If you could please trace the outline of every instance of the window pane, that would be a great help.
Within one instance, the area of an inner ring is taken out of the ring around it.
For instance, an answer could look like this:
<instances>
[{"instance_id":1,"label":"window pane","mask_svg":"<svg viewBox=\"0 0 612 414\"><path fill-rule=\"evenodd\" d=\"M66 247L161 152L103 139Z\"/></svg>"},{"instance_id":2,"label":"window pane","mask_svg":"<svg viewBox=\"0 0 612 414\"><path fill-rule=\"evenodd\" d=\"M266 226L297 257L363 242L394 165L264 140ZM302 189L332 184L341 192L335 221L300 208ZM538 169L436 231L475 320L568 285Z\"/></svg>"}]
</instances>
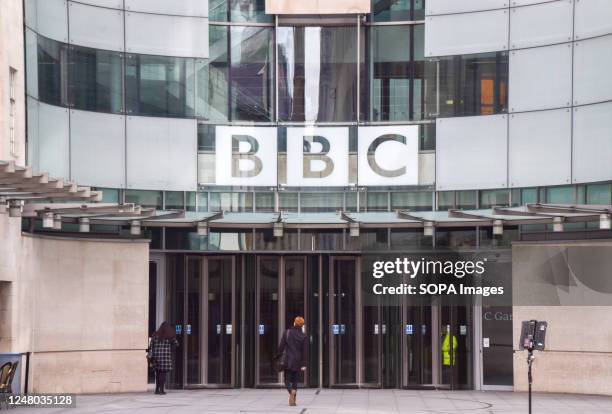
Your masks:
<instances>
[{"instance_id":1,"label":"window pane","mask_svg":"<svg viewBox=\"0 0 612 414\"><path fill-rule=\"evenodd\" d=\"M256 212L274 212L275 208L275 193L271 192L264 193L255 193L255 208Z\"/></svg>"},{"instance_id":2,"label":"window pane","mask_svg":"<svg viewBox=\"0 0 612 414\"><path fill-rule=\"evenodd\" d=\"M471 248L476 246L476 232L475 228L457 229L448 230L441 228L435 230L436 242L436 247L455 248Z\"/></svg>"},{"instance_id":3,"label":"window pane","mask_svg":"<svg viewBox=\"0 0 612 414\"><path fill-rule=\"evenodd\" d=\"M607 205L612 205L612 184L597 184L595 185L587 185L586 190L586 204Z\"/></svg>"},{"instance_id":4,"label":"window pane","mask_svg":"<svg viewBox=\"0 0 612 414\"><path fill-rule=\"evenodd\" d=\"M413 81L411 89L411 101L412 105L410 119L415 120L421 120L427 118L428 108L425 103L425 95L426 83L424 49L424 25L412 26L413 50L412 75Z\"/></svg>"},{"instance_id":5,"label":"window pane","mask_svg":"<svg viewBox=\"0 0 612 414\"><path fill-rule=\"evenodd\" d=\"M433 239L432 237L424 236L423 231L420 229L410 230L412 229L391 229L391 248L394 249L419 248L431 248Z\"/></svg>"},{"instance_id":6,"label":"window pane","mask_svg":"<svg viewBox=\"0 0 612 414\"><path fill-rule=\"evenodd\" d=\"M509 190L487 190L480 192L480 208L490 208L494 206L509 206L510 202L509 197Z\"/></svg>"},{"instance_id":7,"label":"window pane","mask_svg":"<svg viewBox=\"0 0 612 414\"><path fill-rule=\"evenodd\" d=\"M281 211L294 212L298 212L298 193L279 193L279 207Z\"/></svg>"},{"instance_id":8,"label":"window pane","mask_svg":"<svg viewBox=\"0 0 612 414\"><path fill-rule=\"evenodd\" d=\"M196 80L197 94L195 103L197 116L207 120L227 120L228 116L228 28L224 26L209 25L209 59L199 59L195 61Z\"/></svg>"},{"instance_id":9,"label":"window pane","mask_svg":"<svg viewBox=\"0 0 612 414\"><path fill-rule=\"evenodd\" d=\"M399 209L407 209L415 211L432 211L432 192L391 192L391 204L392 210Z\"/></svg>"},{"instance_id":10,"label":"window pane","mask_svg":"<svg viewBox=\"0 0 612 414\"><path fill-rule=\"evenodd\" d=\"M67 52L65 45L43 37L38 35L38 79L39 99L43 102L55 105L62 105L66 103L65 96L65 87L62 74Z\"/></svg>"},{"instance_id":11,"label":"window pane","mask_svg":"<svg viewBox=\"0 0 612 414\"><path fill-rule=\"evenodd\" d=\"M214 152L216 144L216 126L207 124L198 124L198 150L201 151Z\"/></svg>"},{"instance_id":12,"label":"window pane","mask_svg":"<svg viewBox=\"0 0 612 414\"><path fill-rule=\"evenodd\" d=\"M194 99L195 77L194 59L170 57L139 55L128 55L126 61L126 102L128 113L136 115L142 115L166 117L194 117Z\"/></svg>"},{"instance_id":13,"label":"window pane","mask_svg":"<svg viewBox=\"0 0 612 414\"><path fill-rule=\"evenodd\" d=\"M196 193L194 192L187 192L186 195L186 211L194 212L197 210L196 207Z\"/></svg>"},{"instance_id":14,"label":"window pane","mask_svg":"<svg viewBox=\"0 0 612 414\"><path fill-rule=\"evenodd\" d=\"M272 121L273 95L274 91L273 64L273 28L263 27L231 26L231 39L232 47L231 51L232 109L232 120L267 121Z\"/></svg>"},{"instance_id":15,"label":"window pane","mask_svg":"<svg viewBox=\"0 0 612 414\"><path fill-rule=\"evenodd\" d=\"M300 211L303 212L333 212L342 210L343 206L343 193L301 193L300 204L301 202Z\"/></svg>"},{"instance_id":16,"label":"window pane","mask_svg":"<svg viewBox=\"0 0 612 414\"><path fill-rule=\"evenodd\" d=\"M115 189L101 188L96 188L96 191L102 191L103 193L101 202L104 203L119 203L119 190Z\"/></svg>"},{"instance_id":17,"label":"window pane","mask_svg":"<svg viewBox=\"0 0 612 414\"><path fill-rule=\"evenodd\" d=\"M368 211L389 211L388 200L388 192L371 192L367 194L367 207Z\"/></svg>"},{"instance_id":18,"label":"window pane","mask_svg":"<svg viewBox=\"0 0 612 414\"><path fill-rule=\"evenodd\" d=\"M152 191L130 190L125 190L125 203L133 203L145 207L160 209L162 209L162 191Z\"/></svg>"},{"instance_id":19,"label":"window pane","mask_svg":"<svg viewBox=\"0 0 612 414\"><path fill-rule=\"evenodd\" d=\"M410 26L371 26L370 31L370 55L372 56L369 70L370 74L370 93L371 97L370 120L374 121L405 120L409 119L410 56Z\"/></svg>"},{"instance_id":20,"label":"window pane","mask_svg":"<svg viewBox=\"0 0 612 414\"><path fill-rule=\"evenodd\" d=\"M165 194L165 210L184 210L184 192L168 191Z\"/></svg>"},{"instance_id":21,"label":"window pane","mask_svg":"<svg viewBox=\"0 0 612 414\"><path fill-rule=\"evenodd\" d=\"M212 21L219 21L223 22L228 20L228 0L209 0L209 19L212 23Z\"/></svg>"},{"instance_id":22,"label":"window pane","mask_svg":"<svg viewBox=\"0 0 612 414\"><path fill-rule=\"evenodd\" d=\"M198 212L207 212L208 210L208 193L197 193L197 201L198 203L197 208Z\"/></svg>"},{"instance_id":23,"label":"window pane","mask_svg":"<svg viewBox=\"0 0 612 414\"><path fill-rule=\"evenodd\" d=\"M431 151L436 149L436 124L424 124L419 127L420 138L419 141L419 150L424 151Z\"/></svg>"},{"instance_id":24,"label":"window pane","mask_svg":"<svg viewBox=\"0 0 612 414\"><path fill-rule=\"evenodd\" d=\"M371 17L373 21L379 22L394 21L407 21L412 20L411 13L411 0L397 0L393 1L385 0L373 0L372 3Z\"/></svg>"},{"instance_id":25,"label":"window pane","mask_svg":"<svg viewBox=\"0 0 612 414\"><path fill-rule=\"evenodd\" d=\"M442 211L451 209L455 208L455 192L451 191L447 191L449 192L438 192L438 210Z\"/></svg>"},{"instance_id":26,"label":"window pane","mask_svg":"<svg viewBox=\"0 0 612 414\"><path fill-rule=\"evenodd\" d=\"M283 233L283 237L273 237L273 230L269 229L263 230L256 230L255 241L257 250L289 250L298 251L298 231L285 229Z\"/></svg>"},{"instance_id":27,"label":"window pane","mask_svg":"<svg viewBox=\"0 0 612 414\"><path fill-rule=\"evenodd\" d=\"M105 112L120 113L122 104L122 59L120 53L74 46L70 46L69 85L70 101L76 109Z\"/></svg>"},{"instance_id":28,"label":"window pane","mask_svg":"<svg viewBox=\"0 0 612 414\"><path fill-rule=\"evenodd\" d=\"M553 204L571 204L575 203L574 196L573 186L564 186L562 187L554 187L546 188L546 203Z\"/></svg>"},{"instance_id":29,"label":"window pane","mask_svg":"<svg viewBox=\"0 0 612 414\"><path fill-rule=\"evenodd\" d=\"M335 122L356 120L357 63L357 27L278 27L278 48L279 52L278 63L280 121L308 121Z\"/></svg>"},{"instance_id":30,"label":"window pane","mask_svg":"<svg viewBox=\"0 0 612 414\"><path fill-rule=\"evenodd\" d=\"M265 0L229 0L231 4L231 8L230 13L232 22L273 22L273 15L265 15Z\"/></svg>"},{"instance_id":31,"label":"window pane","mask_svg":"<svg viewBox=\"0 0 612 414\"><path fill-rule=\"evenodd\" d=\"M446 57L439 60L440 81L438 86L440 97L440 116L490 115L507 111L508 57L504 52ZM427 81L435 83L436 75L436 64L427 65ZM427 97L427 102L432 103L436 101L436 88L427 88L427 92L433 95Z\"/></svg>"},{"instance_id":32,"label":"window pane","mask_svg":"<svg viewBox=\"0 0 612 414\"><path fill-rule=\"evenodd\" d=\"M208 250L236 251L253 250L253 234L251 230L239 231L233 231L230 230L226 231L214 231L210 232Z\"/></svg>"},{"instance_id":33,"label":"window pane","mask_svg":"<svg viewBox=\"0 0 612 414\"><path fill-rule=\"evenodd\" d=\"M476 201L477 199L477 191L457 191L457 197L456 208L463 209L475 209L477 205Z\"/></svg>"},{"instance_id":34,"label":"window pane","mask_svg":"<svg viewBox=\"0 0 612 414\"><path fill-rule=\"evenodd\" d=\"M521 204L524 205L531 203L537 203L538 201L538 189L536 188L527 188L525 189L521 189Z\"/></svg>"}]
</instances>

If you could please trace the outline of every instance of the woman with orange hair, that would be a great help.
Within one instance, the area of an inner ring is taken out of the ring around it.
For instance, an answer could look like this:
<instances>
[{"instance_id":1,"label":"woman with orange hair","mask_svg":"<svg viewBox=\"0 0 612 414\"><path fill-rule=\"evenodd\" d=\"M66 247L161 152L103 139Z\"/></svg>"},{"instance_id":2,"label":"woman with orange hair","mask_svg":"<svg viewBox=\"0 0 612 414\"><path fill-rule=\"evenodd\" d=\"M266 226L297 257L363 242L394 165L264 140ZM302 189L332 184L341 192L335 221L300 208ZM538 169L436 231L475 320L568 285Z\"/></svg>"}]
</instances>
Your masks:
<instances>
[{"instance_id":1,"label":"woman with orange hair","mask_svg":"<svg viewBox=\"0 0 612 414\"><path fill-rule=\"evenodd\" d=\"M303 317L299 316L294 319L293 328L287 329L283 335L279 344L278 355L284 357L282 361L282 367L284 374L284 379L285 385L289 394L289 406L296 406L297 389L300 371L305 371L306 367L307 337L302 331L305 322Z\"/></svg>"}]
</instances>

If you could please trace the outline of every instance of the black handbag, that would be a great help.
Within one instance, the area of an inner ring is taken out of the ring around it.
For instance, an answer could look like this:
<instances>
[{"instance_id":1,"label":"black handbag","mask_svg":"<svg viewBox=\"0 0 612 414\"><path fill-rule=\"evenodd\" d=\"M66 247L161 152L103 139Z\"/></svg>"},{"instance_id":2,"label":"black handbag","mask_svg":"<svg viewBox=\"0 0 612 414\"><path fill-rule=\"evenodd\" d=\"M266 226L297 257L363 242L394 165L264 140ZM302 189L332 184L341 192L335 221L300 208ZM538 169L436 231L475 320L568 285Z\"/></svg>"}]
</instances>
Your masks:
<instances>
[{"instance_id":1,"label":"black handbag","mask_svg":"<svg viewBox=\"0 0 612 414\"><path fill-rule=\"evenodd\" d=\"M287 344L285 344L285 347L282 353L276 357L275 366L277 372L281 372L287 369L287 357L286 353L287 349ZM285 333L286 339L285 337L285 342L287 341L289 333L288 329Z\"/></svg>"}]
</instances>

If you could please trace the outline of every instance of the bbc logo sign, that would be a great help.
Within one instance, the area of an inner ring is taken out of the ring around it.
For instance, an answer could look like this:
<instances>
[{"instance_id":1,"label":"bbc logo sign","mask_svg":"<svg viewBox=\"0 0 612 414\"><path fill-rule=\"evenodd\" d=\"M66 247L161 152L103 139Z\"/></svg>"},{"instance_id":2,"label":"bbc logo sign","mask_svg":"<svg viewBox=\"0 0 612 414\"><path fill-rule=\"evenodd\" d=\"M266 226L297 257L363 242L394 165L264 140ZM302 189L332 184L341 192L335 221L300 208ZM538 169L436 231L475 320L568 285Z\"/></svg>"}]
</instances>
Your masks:
<instances>
[{"instance_id":1,"label":"bbc logo sign","mask_svg":"<svg viewBox=\"0 0 612 414\"><path fill-rule=\"evenodd\" d=\"M349 127L316 127L291 127L287 129L287 186L349 186L349 180ZM215 184L233 186L277 186L277 127L217 126L216 131L216 177ZM418 126L414 125L404 126L375 126L358 128L358 184L368 186L405 185L418 185Z\"/></svg>"}]
</instances>

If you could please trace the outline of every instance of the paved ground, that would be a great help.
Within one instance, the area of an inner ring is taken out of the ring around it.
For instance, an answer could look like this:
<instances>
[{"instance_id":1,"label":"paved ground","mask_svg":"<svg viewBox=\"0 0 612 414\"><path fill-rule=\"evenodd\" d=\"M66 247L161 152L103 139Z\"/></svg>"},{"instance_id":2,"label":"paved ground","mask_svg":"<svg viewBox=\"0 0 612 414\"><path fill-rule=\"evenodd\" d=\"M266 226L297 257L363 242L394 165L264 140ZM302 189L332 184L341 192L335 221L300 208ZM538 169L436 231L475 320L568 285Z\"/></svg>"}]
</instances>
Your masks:
<instances>
[{"instance_id":1,"label":"paved ground","mask_svg":"<svg viewBox=\"0 0 612 414\"><path fill-rule=\"evenodd\" d=\"M210 390L170 391L163 397L151 393L92 396L77 396L77 409L59 409L21 408L12 412L21 413L114 413L264 413L319 414L344 413L348 414L409 413L484 413L527 413L527 395L522 393L502 392L382 390L301 390L298 395L298 407L287 407L287 393L282 390ZM534 413L584 414L595 413L612 413L612 397L548 394L534 394Z\"/></svg>"}]
</instances>

